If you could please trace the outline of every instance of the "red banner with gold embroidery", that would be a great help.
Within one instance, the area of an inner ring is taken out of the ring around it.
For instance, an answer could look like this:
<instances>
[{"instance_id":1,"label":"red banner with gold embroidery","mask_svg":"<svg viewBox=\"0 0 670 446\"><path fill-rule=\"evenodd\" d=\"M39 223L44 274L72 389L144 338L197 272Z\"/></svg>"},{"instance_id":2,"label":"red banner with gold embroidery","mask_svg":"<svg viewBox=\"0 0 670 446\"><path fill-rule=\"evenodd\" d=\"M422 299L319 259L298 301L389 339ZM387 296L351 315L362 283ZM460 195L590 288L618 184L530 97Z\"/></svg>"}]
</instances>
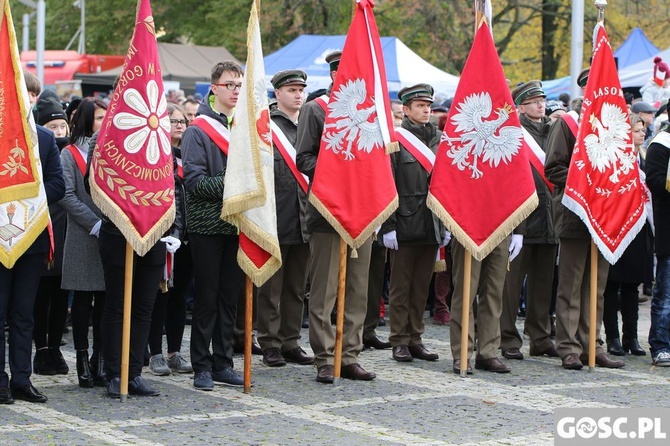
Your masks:
<instances>
[{"instance_id":1,"label":"red banner with gold embroidery","mask_svg":"<svg viewBox=\"0 0 670 446\"><path fill-rule=\"evenodd\" d=\"M173 163L170 139L170 125L157 48L155 27L149 0L139 0L134 32L118 83L102 125L92 160L90 178L91 194L95 203L119 229L137 253L142 256L154 245L171 225L175 218Z\"/></svg>"}]
</instances>

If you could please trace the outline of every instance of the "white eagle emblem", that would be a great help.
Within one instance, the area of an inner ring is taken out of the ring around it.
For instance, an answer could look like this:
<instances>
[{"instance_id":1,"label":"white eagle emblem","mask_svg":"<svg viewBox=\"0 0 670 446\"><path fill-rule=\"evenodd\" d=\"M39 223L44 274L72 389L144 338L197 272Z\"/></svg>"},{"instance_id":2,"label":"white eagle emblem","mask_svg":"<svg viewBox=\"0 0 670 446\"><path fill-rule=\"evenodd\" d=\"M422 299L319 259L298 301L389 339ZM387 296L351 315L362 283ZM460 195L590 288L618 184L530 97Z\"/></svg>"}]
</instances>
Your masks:
<instances>
[{"instance_id":1,"label":"white eagle emblem","mask_svg":"<svg viewBox=\"0 0 670 446\"><path fill-rule=\"evenodd\" d=\"M593 114L590 117L589 122L594 132L585 136L584 141L587 156L593 168L597 169L601 173L610 168L615 169L608 179L613 183L619 183L619 173L627 174L635 165L636 159L631 150L625 150L632 145L628 142L631 128L623 111L619 106L609 103L604 103L601 110L600 119Z\"/></svg>"},{"instance_id":2,"label":"white eagle emblem","mask_svg":"<svg viewBox=\"0 0 670 446\"><path fill-rule=\"evenodd\" d=\"M457 106L457 113L451 118L452 122L457 125L455 132L462 132L459 138L452 138L444 137L451 147L447 154L461 171L468 167L472 172L471 178L478 179L482 177L484 173L476 167L481 156L481 162L488 162L490 167L497 167L501 161L508 163L518 153L522 143L523 134L519 127L501 127L515 110L508 104L494 111L499 116L495 119L483 120L492 114L492 101L490 95L486 92L472 94ZM456 141L461 142L458 146L452 145Z\"/></svg>"},{"instance_id":3,"label":"white eagle emblem","mask_svg":"<svg viewBox=\"0 0 670 446\"><path fill-rule=\"evenodd\" d=\"M376 111L375 105L365 108L360 108L367 98L367 89L364 79L357 79L348 81L336 91L328 105L332 117L338 120L325 124L324 139L328 148L338 155L342 150L345 160L351 160L355 158L352 150L355 141L358 150L365 150L368 154L376 147L383 147L384 143ZM346 140L346 147L342 146Z\"/></svg>"}]
</instances>

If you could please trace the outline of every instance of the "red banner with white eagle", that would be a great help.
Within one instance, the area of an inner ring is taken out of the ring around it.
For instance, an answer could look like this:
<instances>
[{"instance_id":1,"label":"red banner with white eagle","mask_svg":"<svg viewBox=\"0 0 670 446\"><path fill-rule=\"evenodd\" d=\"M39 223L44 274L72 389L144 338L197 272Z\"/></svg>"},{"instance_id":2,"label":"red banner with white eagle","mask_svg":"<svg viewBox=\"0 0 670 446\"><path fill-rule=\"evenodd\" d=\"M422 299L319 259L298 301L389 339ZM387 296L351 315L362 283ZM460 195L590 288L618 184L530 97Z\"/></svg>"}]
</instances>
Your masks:
<instances>
[{"instance_id":1,"label":"red banner with white eagle","mask_svg":"<svg viewBox=\"0 0 670 446\"><path fill-rule=\"evenodd\" d=\"M644 192L640 178L637 156L634 150L629 116L607 33L603 25L598 23L595 36L593 60L585 92L576 144L571 159L562 203L581 218L588 228L595 243L603 255L611 264L615 263L644 225L646 217Z\"/></svg>"},{"instance_id":2,"label":"red banner with white eagle","mask_svg":"<svg viewBox=\"0 0 670 446\"><path fill-rule=\"evenodd\" d=\"M29 103L29 98L20 61L18 47L8 0L3 0L0 30L0 228L0 262L7 268L12 268L14 264L44 230L49 221L47 201L42 179L41 163L35 124Z\"/></svg>"},{"instance_id":3,"label":"red banner with white eagle","mask_svg":"<svg viewBox=\"0 0 670 446\"><path fill-rule=\"evenodd\" d=\"M327 108L321 144L311 188L310 201L336 230L347 244L354 248L361 246L373 233L397 208L398 200L388 152L391 148L392 120L382 51L375 19L372 10L374 3L370 0L359 0L345 43Z\"/></svg>"},{"instance_id":4,"label":"red banner with white eagle","mask_svg":"<svg viewBox=\"0 0 670 446\"><path fill-rule=\"evenodd\" d=\"M537 207L538 200L520 123L489 28L484 21L477 31L470 54L466 62L439 145L427 200L428 207L443 221L454 237L478 260L483 259Z\"/></svg>"},{"instance_id":5,"label":"red banner with white eagle","mask_svg":"<svg viewBox=\"0 0 670 446\"><path fill-rule=\"evenodd\" d=\"M134 32L118 83L101 127L91 164L90 178L91 194L95 203L123 234L138 255L144 255L173 223L175 216L173 164L170 137L170 125L156 41L156 31L149 0L139 0Z\"/></svg>"},{"instance_id":6,"label":"red banner with white eagle","mask_svg":"<svg viewBox=\"0 0 670 446\"><path fill-rule=\"evenodd\" d=\"M235 110L235 119L231 133L224 184L223 202L221 218L230 222L240 229L240 245L237 258L240 266L256 285L260 286L281 267L281 255L277 232L276 206L274 190L274 164L267 92L260 30L256 2L252 4L248 28L247 55L246 69L239 98Z\"/></svg>"}]
</instances>

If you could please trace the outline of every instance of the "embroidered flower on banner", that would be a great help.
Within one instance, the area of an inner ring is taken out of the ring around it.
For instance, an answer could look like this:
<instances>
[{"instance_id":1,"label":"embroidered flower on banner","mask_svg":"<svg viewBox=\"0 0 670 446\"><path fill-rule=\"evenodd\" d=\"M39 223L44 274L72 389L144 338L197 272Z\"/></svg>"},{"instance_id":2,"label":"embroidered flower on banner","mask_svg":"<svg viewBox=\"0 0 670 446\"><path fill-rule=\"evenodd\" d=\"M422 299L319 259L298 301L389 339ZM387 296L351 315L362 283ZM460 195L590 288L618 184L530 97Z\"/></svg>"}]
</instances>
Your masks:
<instances>
[{"instance_id":1,"label":"embroidered flower on banner","mask_svg":"<svg viewBox=\"0 0 670 446\"><path fill-rule=\"evenodd\" d=\"M135 113L127 112L121 112L114 116L113 123L119 130L134 131L124 139L123 147L129 154L135 154L146 146L146 160L150 165L154 165L160 160L160 150L166 155L171 155L170 130L170 124L167 112L167 102L165 96L160 94L157 82L152 80L147 83L146 90L146 102L142 93L132 87L123 93L123 102Z\"/></svg>"}]
</instances>

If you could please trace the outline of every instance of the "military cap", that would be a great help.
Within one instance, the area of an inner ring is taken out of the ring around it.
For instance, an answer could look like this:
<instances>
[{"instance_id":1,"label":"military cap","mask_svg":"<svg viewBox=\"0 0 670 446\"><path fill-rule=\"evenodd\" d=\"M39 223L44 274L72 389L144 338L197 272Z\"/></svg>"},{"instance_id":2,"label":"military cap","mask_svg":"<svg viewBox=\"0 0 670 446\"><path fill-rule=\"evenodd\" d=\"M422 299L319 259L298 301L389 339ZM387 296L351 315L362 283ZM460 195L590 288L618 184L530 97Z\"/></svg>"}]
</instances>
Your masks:
<instances>
[{"instance_id":1,"label":"military cap","mask_svg":"<svg viewBox=\"0 0 670 446\"><path fill-rule=\"evenodd\" d=\"M272 77L271 82L274 88L277 89L287 85L297 85L306 86L307 74L302 70L297 69L293 70L284 70L277 73Z\"/></svg>"},{"instance_id":2,"label":"military cap","mask_svg":"<svg viewBox=\"0 0 670 446\"><path fill-rule=\"evenodd\" d=\"M546 97L546 94L543 90L541 81L537 80L532 80L527 82L519 84L512 92L512 96L513 100L516 105L521 105L525 100L536 97Z\"/></svg>"},{"instance_id":3,"label":"military cap","mask_svg":"<svg viewBox=\"0 0 670 446\"><path fill-rule=\"evenodd\" d=\"M329 64L330 68L330 71L337 71L342 54L342 50L337 50L330 53L325 57L325 61Z\"/></svg>"},{"instance_id":4,"label":"military cap","mask_svg":"<svg viewBox=\"0 0 670 446\"><path fill-rule=\"evenodd\" d=\"M580 72L580 73L577 78L577 85L583 88L587 85L588 78L590 71L590 67L589 67Z\"/></svg>"},{"instance_id":5,"label":"military cap","mask_svg":"<svg viewBox=\"0 0 670 446\"><path fill-rule=\"evenodd\" d=\"M411 100L421 100L433 103L433 99L434 91L433 87L428 84L422 84L417 84L413 86L404 88L398 92L398 97L404 105L408 104Z\"/></svg>"}]
</instances>

